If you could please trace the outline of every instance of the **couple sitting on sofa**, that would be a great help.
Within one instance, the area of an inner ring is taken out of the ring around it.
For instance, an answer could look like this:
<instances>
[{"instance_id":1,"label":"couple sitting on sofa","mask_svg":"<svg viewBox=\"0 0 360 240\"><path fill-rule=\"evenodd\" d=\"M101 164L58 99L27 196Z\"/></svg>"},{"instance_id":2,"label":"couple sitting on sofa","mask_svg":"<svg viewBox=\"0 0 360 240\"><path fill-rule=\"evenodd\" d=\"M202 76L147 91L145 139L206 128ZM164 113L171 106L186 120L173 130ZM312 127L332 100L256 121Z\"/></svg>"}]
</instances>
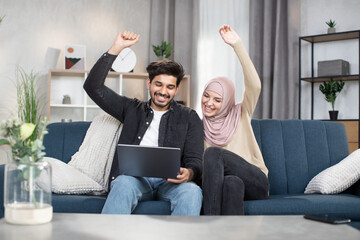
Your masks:
<instances>
[{"instance_id":1,"label":"couple sitting on sofa","mask_svg":"<svg viewBox=\"0 0 360 240\"><path fill-rule=\"evenodd\" d=\"M171 202L171 215L199 215L204 200L204 215L244 214L243 199L265 199L268 195L269 189L267 176L268 171L265 165L251 126L251 118L260 93L261 83L256 71L237 33L226 24L219 31L223 40L233 48L238 57L243 68L245 79L245 86L244 101L240 104L235 104L235 89L231 81L224 77L217 77L213 79L206 85L201 101L203 116L202 122L195 111L176 103L174 98L178 91L180 82L184 75L183 67L175 62L167 60L150 63L147 69L149 76L147 84L151 99L147 102L132 99L116 94L104 85L106 76L118 54L125 48L133 45L139 41L139 35L126 31L119 33L111 48L99 59L90 72L84 87L89 96L105 111L124 124L118 143L139 145L177 147L181 149L181 165L180 172L176 179L143 178L119 175L117 161L113 161L110 174L110 191L102 211L106 214L130 214L135 208L138 202L155 198ZM202 179L202 190L195 182ZM204 154L204 145L206 149Z\"/></svg>"}]
</instances>

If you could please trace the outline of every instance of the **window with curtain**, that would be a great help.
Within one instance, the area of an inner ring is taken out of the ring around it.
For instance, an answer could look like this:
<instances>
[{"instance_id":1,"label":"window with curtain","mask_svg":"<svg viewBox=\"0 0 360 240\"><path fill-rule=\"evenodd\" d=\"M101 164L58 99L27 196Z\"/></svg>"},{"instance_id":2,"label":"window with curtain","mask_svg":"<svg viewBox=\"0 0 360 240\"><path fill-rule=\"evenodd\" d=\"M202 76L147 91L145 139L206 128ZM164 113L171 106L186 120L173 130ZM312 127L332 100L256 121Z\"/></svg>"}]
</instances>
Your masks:
<instances>
[{"instance_id":1,"label":"window with curtain","mask_svg":"<svg viewBox=\"0 0 360 240\"><path fill-rule=\"evenodd\" d=\"M192 79L198 81L198 88L195 94L196 98L194 107L200 115L201 113L201 105L200 101L204 86L213 76L226 76L234 82L236 89L236 102L241 101L244 89L243 84L243 75L241 66L232 48L223 42L218 31L223 24L228 24L238 33L247 49L249 45L249 0L226 0L222 1L216 0L199 0L198 13L194 13L198 19L198 37L196 42L197 46L196 55L196 69L195 76L193 75Z\"/></svg>"}]
</instances>

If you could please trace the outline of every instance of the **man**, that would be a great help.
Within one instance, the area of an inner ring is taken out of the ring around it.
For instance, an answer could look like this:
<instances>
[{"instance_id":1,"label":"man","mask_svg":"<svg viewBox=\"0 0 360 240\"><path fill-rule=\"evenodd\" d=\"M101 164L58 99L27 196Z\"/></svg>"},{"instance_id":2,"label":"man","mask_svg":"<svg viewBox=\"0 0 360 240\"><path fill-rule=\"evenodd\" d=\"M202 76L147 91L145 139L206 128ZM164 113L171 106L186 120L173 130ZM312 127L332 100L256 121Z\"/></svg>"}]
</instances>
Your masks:
<instances>
[{"instance_id":1,"label":"man","mask_svg":"<svg viewBox=\"0 0 360 240\"><path fill-rule=\"evenodd\" d=\"M120 32L110 49L99 59L90 72L84 87L89 96L105 111L123 123L122 132L119 139L119 143L128 144L154 146L177 147L181 149L181 169L176 179L142 178L123 175L118 175L118 162L114 159L110 175L111 188L102 212L106 214L130 214L136 207L139 201L155 199L170 201L172 215L199 215L202 202L202 191L193 181L201 176L203 145L204 138L201 120L194 110L178 104L173 100L179 89L179 85L184 75L183 67L175 62L168 60L150 63L147 69L150 77L146 80L151 99L146 103L137 99L132 99L119 95L108 88L104 84L106 76L118 54L125 48L134 45L139 39L139 35L128 31Z\"/></svg>"}]
</instances>

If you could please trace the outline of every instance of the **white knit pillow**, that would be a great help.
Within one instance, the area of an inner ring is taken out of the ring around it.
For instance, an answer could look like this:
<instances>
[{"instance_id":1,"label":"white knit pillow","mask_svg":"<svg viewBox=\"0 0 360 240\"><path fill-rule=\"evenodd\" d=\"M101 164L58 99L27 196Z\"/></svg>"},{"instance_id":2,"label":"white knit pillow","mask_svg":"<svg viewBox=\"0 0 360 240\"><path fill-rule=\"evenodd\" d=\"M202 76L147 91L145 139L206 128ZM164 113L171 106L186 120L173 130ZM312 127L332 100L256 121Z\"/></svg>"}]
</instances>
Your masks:
<instances>
[{"instance_id":1,"label":"white knit pillow","mask_svg":"<svg viewBox=\"0 0 360 240\"><path fill-rule=\"evenodd\" d=\"M105 192L105 189L99 184L92 179L73 167L57 159L49 157L44 157L44 161L48 162L51 166L52 170L52 192L60 194L79 194L98 193Z\"/></svg>"},{"instance_id":2,"label":"white knit pillow","mask_svg":"<svg viewBox=\"0 0 360 240\"><path fill-rule=\"evenodd\" d=\"M72 166L80 171L101 185L104 189L108 190L108 181L113 159L118 141L122 128L121 122L106 113L105 115L99 115L94 118L78 151L72 157L68 165Z\"/></svg>"},{"instance_id":3,"label":"white knit pillow","mask_svg":"<svg viewBox=\"0 0 360 240\"><path fill-rule=\"evenodd\" d=\"M333 194L340 193L348 188L360 179L360 148L352 153L344 159L338 163L324 170L315 176L308 184L305 190L305 193L312 193Z\"/></svg>"}]
</instances>

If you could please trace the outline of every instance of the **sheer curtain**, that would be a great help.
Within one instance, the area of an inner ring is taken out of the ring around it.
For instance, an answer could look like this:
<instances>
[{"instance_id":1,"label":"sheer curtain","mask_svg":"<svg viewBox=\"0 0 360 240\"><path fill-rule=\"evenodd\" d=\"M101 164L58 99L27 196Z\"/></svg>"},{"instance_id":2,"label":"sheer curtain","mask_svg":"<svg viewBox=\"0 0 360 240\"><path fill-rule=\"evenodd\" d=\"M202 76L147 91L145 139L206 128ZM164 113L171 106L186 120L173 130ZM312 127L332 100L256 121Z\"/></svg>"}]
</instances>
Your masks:
<instances>
[{"instance_id":1,"label":"sheer curtain","mask_svg":"<svg viewBox=\"0 0 360 240\"><path fill-rule=\"evenodd\" d=\"M200 99L205 85L212 77L221 75L229 78L234 82L236 90L236 102L241 101L244 89L243 84L243 75L240 63L231 47L224 43L219 34L218 29L224 24L230 25L240 36L246 48L248 48L249 39L248 35L249 27L249 0L200 0L198 4L198 11L196 17L198 22L196 58L196 69L193 70L193 75L192 80L197 81L198 87L195 93L190 93L197 98L193 100L195 108L200 115L201 107Z\"/></svg>"},{"instance_id":2,"label":"sheer curtain","mask_svg":"<svg viewBox=\"0 0 360 240\"><path fill-rule=\"evenodd\" d=\"M297 118L298 112L298 43L300 24L300 0L257 0L250 2L250 56L257 70L262 82L262 91L254 114L254 118L273 118L282 119Z\"/></svg>"},{"instance_id":3,"label":"sheer curtain","mask_svg":"<svg viewBox=\"0 0 360 240\"><path fill-rule=\"evenodd\" d=\"M195 109L201 117L201 109L200 100L204 86L212 77L220 75L226 76L234 82L236 89L236 98L237 102L241 101L244 89L243 84L243 76L241 66L236 56L231 47L224 43L218 32L219 28L224 24L228 24L234 28L240 36L246 48L249 46L249 0L152 0L150 38L150 61L156 60L151 45L158 45L163 40L172 42L174 46L174 53L170 58L181 63L184 67L186 74L191 74L191 107Z\"/></svg>"}]
</instances>

